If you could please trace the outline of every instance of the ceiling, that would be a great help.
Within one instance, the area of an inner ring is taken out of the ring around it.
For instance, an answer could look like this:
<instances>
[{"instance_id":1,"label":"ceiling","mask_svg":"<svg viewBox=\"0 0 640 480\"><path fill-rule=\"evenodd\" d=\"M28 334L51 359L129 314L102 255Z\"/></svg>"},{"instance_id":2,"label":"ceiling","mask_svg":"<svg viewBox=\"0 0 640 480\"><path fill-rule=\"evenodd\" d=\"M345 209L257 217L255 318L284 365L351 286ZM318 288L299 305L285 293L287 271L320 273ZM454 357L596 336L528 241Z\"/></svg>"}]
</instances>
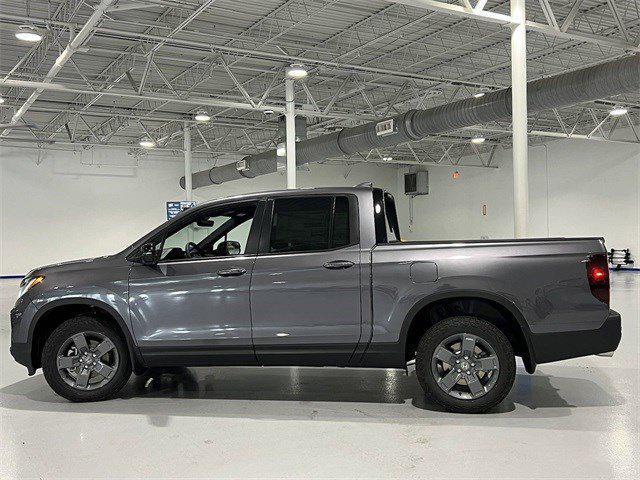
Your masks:
<instances>
[{"instance_id":1,"label":"ceiling","mask_svg":"<svg viewBox=\"0 0 640 480\"><path fill-rule=\"evenodd\" d=\"M103 145L127 149L134 155L149 153L138 146L139 138L150 135L158 144L156 152L179 153L184 122L193 125L193 150L198 157L221 164L273 147L278 140L278 110L284 106L284 69L293 62L303 63L310 70L307 80L295 83L298 108L306 118L309 137L417 108L427 108L510 85L510 25L473 15L469 9L477 0L438 2L418 0L395 2L380 0L119 0L102 16L88 39L52 80L56 90L43 90L18 123L22 128L6 129L0 138L3 144L69 149L88 149ZM529 80L573 70L640 51L640 2L636 0L527 0L527 67ZM42 82L68 41L80 31L99 1L2 0L0 7L0 79ZM638 142L640 131L640 92L529 116L532 141L547 141L571 134L597 141ZM489 166L496 149L510 146L510 124L504 120L336 161L381 161L390 156L397 162ZM1 106L0 121L6 124L34 89L0 83ZM20 41L13 36L18 26L29 22L44 32L44 39L35 45ZM483 14L509 14L509 1L481 0ZM196 124L192 115L204 107L213 118L207 124ZM629 114L614 118L607 114L615 104L629 107ZM486 142L476 147L468 141L475 136L486 137Z\"/></svg>"}]
</instances>

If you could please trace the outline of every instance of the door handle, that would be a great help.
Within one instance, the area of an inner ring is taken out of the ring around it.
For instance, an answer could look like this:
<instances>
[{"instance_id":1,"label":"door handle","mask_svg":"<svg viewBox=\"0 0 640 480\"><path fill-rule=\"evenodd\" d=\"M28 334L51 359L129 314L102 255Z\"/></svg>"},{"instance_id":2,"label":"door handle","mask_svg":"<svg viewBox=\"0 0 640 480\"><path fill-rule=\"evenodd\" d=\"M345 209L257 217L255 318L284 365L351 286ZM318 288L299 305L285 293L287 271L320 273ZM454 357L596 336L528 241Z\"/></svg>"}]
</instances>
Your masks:
<instances>
[{"instance_id":1,"label":"door handle","mask_svg":"<svg viewBox=\"0 0 640 480\"><path fill-rule=\"evenodd\" d=\"M235 276L240 276L246 273L246 269L242 268L234 267L226 269L220 270L216 273L220 276L228 277Z\"/></svg>"},{"instance_id":2,"label":"door handle","mask_svg":"<svg viewBox=\"0 0 640 480\"><path fill-rule=\"evenodd\" d=\"M323 266L328 269L346 269L351 267L354 266L354 262L343 260L336 260L325 263Z\"/></svg>"}]
</instances>

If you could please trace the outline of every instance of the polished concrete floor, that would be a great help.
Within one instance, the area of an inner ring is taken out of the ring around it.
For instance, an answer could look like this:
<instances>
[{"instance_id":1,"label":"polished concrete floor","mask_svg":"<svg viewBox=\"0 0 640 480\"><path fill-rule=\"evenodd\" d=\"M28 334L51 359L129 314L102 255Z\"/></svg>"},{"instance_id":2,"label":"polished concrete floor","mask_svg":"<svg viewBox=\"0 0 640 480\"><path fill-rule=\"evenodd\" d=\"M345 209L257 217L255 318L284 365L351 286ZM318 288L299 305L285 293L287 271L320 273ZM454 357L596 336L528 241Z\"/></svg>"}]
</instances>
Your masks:
<instances>
[{"instance_id":1,"label":"polished concrete floor","mask_svg":"<svg viewBox=\"0 0 640 480\"><path fill-rule=\"evenodd\" d=\"M590 357L541 366L533 377L519 367L516 384L507 400L492 414L464 415L445 413L424 401L413 372L333 369L284 368L212 368L172 369L153 376L133 377L119 399L93 404L72 404L54 395L40 372L32 377L9 356L9 310L15 298L17 281L0 280L1 317L0 330L0 478L87 478L419 478L530 479L599 478L606 479L639 478L639 317L640 273L613 273L612 306L622 313L624 334L621 346L613 358Z\"/></svg>"}]
</instances>

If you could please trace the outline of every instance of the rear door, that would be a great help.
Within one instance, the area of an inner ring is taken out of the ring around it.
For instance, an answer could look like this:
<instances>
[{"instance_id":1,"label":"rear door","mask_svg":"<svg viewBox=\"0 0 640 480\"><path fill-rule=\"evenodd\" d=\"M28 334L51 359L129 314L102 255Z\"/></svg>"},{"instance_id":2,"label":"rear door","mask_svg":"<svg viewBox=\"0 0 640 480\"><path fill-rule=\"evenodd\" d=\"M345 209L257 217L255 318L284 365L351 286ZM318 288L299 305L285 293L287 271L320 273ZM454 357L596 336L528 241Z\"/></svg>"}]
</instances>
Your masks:
<instances>
[{"instance_id":1,"label":"rear door","mask_svg":"<svg viewBox=\"0 0 640 480\"><path fill-rule=\"evenodd\" d=\"M308 195L297 197L283 197L271 199L266 208L258 255L254 265L251 286L251 304L254 348L260 363L266 365L346 365L353 353L361 336L360 253L358 233L358 212L357 197L350 195Z\"/></svg>"}]
</instances>

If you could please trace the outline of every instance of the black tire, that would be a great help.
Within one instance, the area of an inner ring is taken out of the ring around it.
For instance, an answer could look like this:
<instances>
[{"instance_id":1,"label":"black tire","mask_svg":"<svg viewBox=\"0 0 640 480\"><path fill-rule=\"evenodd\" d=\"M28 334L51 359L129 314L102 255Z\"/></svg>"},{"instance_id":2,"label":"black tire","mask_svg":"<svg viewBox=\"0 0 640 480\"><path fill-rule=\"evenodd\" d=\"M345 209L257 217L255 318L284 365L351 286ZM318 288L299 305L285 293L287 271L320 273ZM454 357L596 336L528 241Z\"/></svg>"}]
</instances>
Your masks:
<instances>
[{"instance_id":1,"label":"black tire","mask_svg":"<svg viewBox=\"0 0 640 480\"><path fill-rule=\"evenodd\" d=\"M449 411L461 413L479 413L487 411L502 402L514 385L516 369L514 352L511 344L503 332L489 322L470 316L461 316L446 319L436 324L425 332L418 345L416 355L416 374L421 387L429 398ZM437 348L448 338L463 333L478 336L492 348L499 361L499 368L495 382L489 390L477 398L457 398L441 388L432 369L432 360Z\"/></svg>"},{"instance_id":2,"label":"black tire","mask_svg":"<svg viewBox=\"0 0 640 480\"><path fill-rule=\"evenodd\" d=\"M47 339L44 345L42 353L42 367L46 381L57 394L73 402L85 402L106 400L119 392L127 382L131 374L131 364L127 344L121 333L107 323L87 315L79 315L66 321L56 328ZM109 377L108 383L91 390L83 390L67 383L58 369L57 361L58 353L68 339L78 333L94 332L103 336L111 341L117 352L117 366Z\"/></svg>"}]
</instances>

